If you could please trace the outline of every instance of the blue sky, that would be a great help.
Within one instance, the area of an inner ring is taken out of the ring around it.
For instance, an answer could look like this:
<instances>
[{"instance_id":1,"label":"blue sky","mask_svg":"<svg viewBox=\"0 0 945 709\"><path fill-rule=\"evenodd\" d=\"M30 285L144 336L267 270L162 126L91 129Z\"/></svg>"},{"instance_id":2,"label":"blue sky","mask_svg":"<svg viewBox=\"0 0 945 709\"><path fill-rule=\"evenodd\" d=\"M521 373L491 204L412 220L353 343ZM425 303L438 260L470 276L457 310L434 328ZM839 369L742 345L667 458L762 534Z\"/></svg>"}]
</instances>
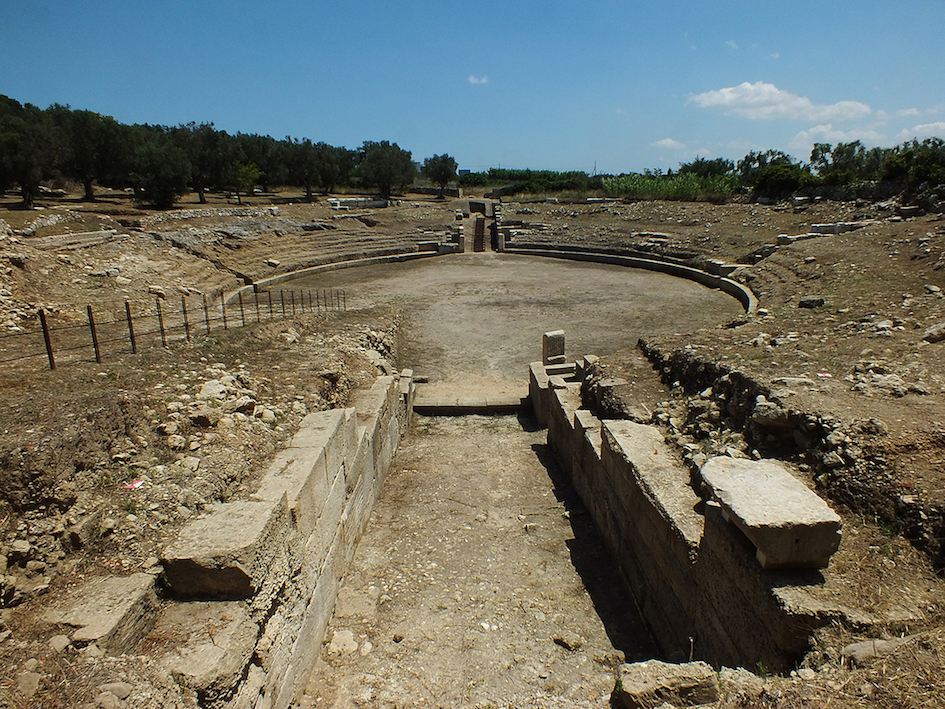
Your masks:
<instances>
[{"instance_id":1,"label":"blue sky","mask_svg":"<svg viewBox=\"0 0 945 709\"><path fill-rule=\"evenodd\" d=\"M560 2L556 0L458 3L438 2L260 2L228 1L106 2L102 0L0 0L0 93L44 108L53 102L106 114L126 123L212 122L223 131L302 137L356 149L364 140L391 140L419 159L447 151L465 168L513 167L613 173L675 167L698 156L738 159L751 150L780 149L806 161L813 142L861 141L868 146L891 146L915 137L945 136L945 2L941 0L796 0L790 3L755 0Z\"/></svg>"}]
</instances>

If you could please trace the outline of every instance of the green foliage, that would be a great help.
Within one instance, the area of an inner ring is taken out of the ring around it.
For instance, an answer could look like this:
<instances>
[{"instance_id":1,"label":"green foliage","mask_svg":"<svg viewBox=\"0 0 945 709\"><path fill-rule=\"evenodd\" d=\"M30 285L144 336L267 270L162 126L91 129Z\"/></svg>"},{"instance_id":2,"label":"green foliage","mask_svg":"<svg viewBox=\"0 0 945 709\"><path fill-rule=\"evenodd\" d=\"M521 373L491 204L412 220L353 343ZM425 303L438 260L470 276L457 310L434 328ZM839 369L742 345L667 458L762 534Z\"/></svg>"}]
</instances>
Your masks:
<instances>
[{"instance_id":1,"label":"green foliage","mask_svg":"<svg viewBox=\"0 0 945 709\"><path fill-rule=\"evenodd\" d=\"M769 167L781 165L795 165L795 159L779 150L768 150L763 152L750 151L737 165L736 170L743 185L747 187L753 187L759 179Z\"/></svg>"},{"instance_id":2,"label":"green foliage","mask_svg":"<svg viewBox=\"0 0 945 709\"><path fill-rule=\"evenodd\" d=\"M61 130L64 141L59 156L64 175L82 183L84 188L84 198L89 201L94 200L94 180L107 180L127 170L126 158L129 153L122 141L126 134L121 125L111 117L84 110L72 110L67 106L53 104L46 111L53 123Z\"/></svg>"},{"instance_id":3,"label":"green foliage","mask_svg":"<svg viewBox=\"0 0 945 709\"><path fill-rule=\"evenodd\" d=\"M376 186L383 197L389 197L394 188L404 188L414 180L416 173L416 169L411 157L411 153L402 149L395 143L391 144L387 141L375 142L366 141L362 146L359 152L358 172L363 185Z\"/></svg>"},{"instance_id":4,"label":"green foliage","mask_svg":"<svg viewBox=\"0 0 945 709\"><path fill-rule=\"evenodd\" d=\"M447 154L435 155L425 160L421 169L424 175L440 187L440 197L443 197L443 192L447 185L456 178L457 164L456 160Z\"/></svg>"},{"instance_id":5,"label":"green foliage","mask_svg":"<svg viewBox=\"0 0 945 709\"><path fill-rule=\"evenodd\" d=\"M735 168L734 163L730 160L719 158L710 160L700 157L690 163L681 163L679 168L676 174L692 174L702 178L716 177L731 174Z\"/></svg>"},{"instance_id":6,"label":"green foliage","mask_svg":"<svg viewBox=\"0 0 945 709\"><path fill-rule=\"evenodd\" d=\"M191 165L191 187L198 195L199 203L206 203L205 190L211 187L220 187L225 183L227 172L234 160L235 148L233 140L226 132L215 130L212 123L197 124L192 122L178 128L175 132L175 140L185 152Z\"/></svg>"},{"instance_id":7,"label":"green foliage","mask_svg":"<svg viewBox=\"0 0 945 709\"><path fill-rule=\"evenodd\" d=\"M909 198L914 198L923 192L931 192L938 188L945 186L945 140L938 138L932 138L921 141L913 141L905 143L891 151L884 163L881 175L883 179L901 185Z\"/></svg>"},{"instance_id":8,"label":"green foliage","mask_svg":"<svg viewBox=\"0 0 945 709\"><path fill-rule=\"evenodd\" d=\"M838 143L835 147L828 143L816 143L811 151L810 168L820 176L825 184L835 186L850 185L878 178L882 172L884 163L892 151L881 148L866 149L859 140L847 143Z\"/></svg>"},{"instance_id":9,"label":"green foliage","mask_svg":"<svg viewBox=\"0 0 945 709\"><path fill-rule=\"evenodd\" d=\"M633 199L648 199L723 202L735 195L739 189L739 180L735 175L729 174L701 177L690 172L664 175L660 172L647 171L645 174L633 173L603 179L603 189L607 194Z\"/></svg>"},{"instance_id":10,"label":"green foliage","mask_svg":"<svg viewBox=\"0 0 945 709\"><path fill-rule=\"evenodd\" d=\"M165 129L142 126L143 139L135 152L133 171L131 177L137 193L143 200L151 202L158 208L169 209L188 189L190 178L190 164L184 151L172 142Z\"/></svg>"},{"instance_id":11,"label":"green foliage","mask_svg":"<svg viewBox=\"0 0 945 709\"><path fill-rule=\"evenodd\" d=\"M808 170L798 164L772 164L759 171L755 179L753 191L753 196L774 199L786 198L801 189L814 186L819 182Z\"/></svg>"},{"instance_id":12,"label":"green foliage","mask_svg":"<svg viewBox=\"0 0 945 709\"><path fill-rule=\"evenodd\" d=\"M250 194L263 173L254 163L236 163L233 168L233 174L232 179L235 187L238 203L241 203L241 193Z\"/></svg>"},{"instance_id":13,"label":"green foliage","mask_svg":"<svg viewBox=\"0 0 945 709\"><path fill-rule=\"evenodd\" d=\"M0 187L6 189L14 184L19 185L24 207L31 208L42 180L53 177L60 162L60 155L63 143L61 132L43 111L29 104L21 105L17 102L4 96L0 96Z\"/></svg>"},{"instance_id":14,"label":"green foliage","mask_svg":"<svg viewBox=\"0 0 945 709\"><path fill-rule=\"evenodd\" d=\"M517 170L490 168L487 172L463 174L459 178L459 185L465 187L486 187L499 188L504 195L510 195L526 193L539 194L553 194L567 192L586 193L591 190L602 188L602 176L589 177L586 173L579 171L558 172L547 170Z\"/></svg>"}]
</instances>

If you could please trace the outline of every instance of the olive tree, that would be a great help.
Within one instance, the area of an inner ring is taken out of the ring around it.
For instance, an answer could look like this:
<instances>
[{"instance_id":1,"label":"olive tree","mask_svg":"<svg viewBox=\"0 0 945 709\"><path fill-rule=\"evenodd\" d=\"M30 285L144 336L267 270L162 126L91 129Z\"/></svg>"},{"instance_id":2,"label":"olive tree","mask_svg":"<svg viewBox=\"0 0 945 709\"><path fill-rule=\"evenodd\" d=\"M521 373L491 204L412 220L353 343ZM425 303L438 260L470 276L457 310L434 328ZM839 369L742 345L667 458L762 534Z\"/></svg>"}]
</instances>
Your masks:
<instances>
[{"instance_id":1,"label":"olive tree","mask_svg":"<svg viewBox=\"0 0 945 709\"><path fill-rule=\"evenodd\" d=\"M362 184L370 186L376 186L383 197L389 197L394 187L403 188L412 183L416 173L416 169L411 156L411 152L403 150L395 143L366 141L359 150L359 174Z\"/></svg>"},{"instance_id":2,"label":"olive tree","mask_svg":"<svg viewBox=\"0 0 945 709\"><path fill-rule=\"evenodd\" d=\"M439 197L443 199L446 186L452 181L456 179L458 166L456 160L447 154L435 155L425 160L421 169L423 174L439 187Z\"/></svg>"}]
</instances>

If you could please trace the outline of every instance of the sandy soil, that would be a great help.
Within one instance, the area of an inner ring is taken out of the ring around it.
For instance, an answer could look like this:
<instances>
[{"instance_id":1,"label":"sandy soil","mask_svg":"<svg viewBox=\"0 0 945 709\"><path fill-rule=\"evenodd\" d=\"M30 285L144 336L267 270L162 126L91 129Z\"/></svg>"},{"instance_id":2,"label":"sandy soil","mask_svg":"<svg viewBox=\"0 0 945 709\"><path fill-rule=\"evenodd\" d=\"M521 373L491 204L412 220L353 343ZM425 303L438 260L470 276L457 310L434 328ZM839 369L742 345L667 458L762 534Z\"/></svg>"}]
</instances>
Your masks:
<instances>
[{"instance_id":1,"label":"sandy soil","mask_svg":"<svg viewBox=\"0 0 945 709\"><path fill-rule=\"evenodd\" d=\"M341 591L324 650L302 705L338 709L352 707L429 707L520 706L534 696L561 696L603 707L613 687L613 667L626 657L631 661L653 657L652 645L630 602L609 576L609 560L580 502L561 477L541 432L530 418L469 416L452 418L418 418L397 456Z\"/></svg>"}]
</instances>

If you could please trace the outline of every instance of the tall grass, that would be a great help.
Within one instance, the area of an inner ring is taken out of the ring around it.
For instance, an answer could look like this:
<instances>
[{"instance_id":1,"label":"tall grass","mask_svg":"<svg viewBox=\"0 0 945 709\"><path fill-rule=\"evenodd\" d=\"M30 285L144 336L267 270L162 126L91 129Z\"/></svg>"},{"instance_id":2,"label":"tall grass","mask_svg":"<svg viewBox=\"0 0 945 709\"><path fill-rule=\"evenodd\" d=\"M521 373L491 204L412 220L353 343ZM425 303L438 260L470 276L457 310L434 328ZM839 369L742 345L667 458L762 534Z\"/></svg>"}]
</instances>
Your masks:
<instances>
[{"instance_id":1,"label":"tall grass","mask_svg":"<svg viewBox=\"0 0 945 709\"><path fill-rule=\"evenodd\" d=\"M668 175L631 173L614 177L603 177L603 189L607 195L638 199L649 199L691 201L725 202L737 193L740 187L739 178L734 175L727 175L703 177L687 173Z\"/></svg>"}]
</instances>

